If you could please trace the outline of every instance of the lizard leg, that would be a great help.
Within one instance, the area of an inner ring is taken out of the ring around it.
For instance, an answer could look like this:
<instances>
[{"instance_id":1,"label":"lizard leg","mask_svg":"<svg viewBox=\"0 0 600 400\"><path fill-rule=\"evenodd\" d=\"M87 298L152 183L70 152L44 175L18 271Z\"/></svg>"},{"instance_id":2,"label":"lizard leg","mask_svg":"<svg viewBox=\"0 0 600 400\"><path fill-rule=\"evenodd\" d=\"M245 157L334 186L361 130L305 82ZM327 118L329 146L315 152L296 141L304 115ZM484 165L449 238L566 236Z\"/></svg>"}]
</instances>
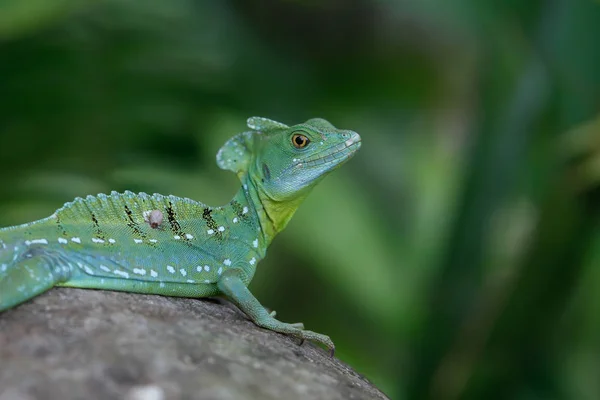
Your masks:
<instances>
[{"instance_id":1,"label":"lizard leg","mask_svg":"<svg viewBox=\"0 0 600 400\"><path fill-rule=\"evenodd\" d=\"M222 275L217 284L220 291L230 299L257 325L261 327L281 333L288 334L301 339L301 341L308 340L317 342L325 346L330 352L332 357L335 350L334 344L328 336L307 330L302 329L302 323L292 324L282 322L274 318L259 302L252 294L244 284L235 270L229 270Z\"/></svg>"},{"instance_id":2,"label":"lizard leg","mask_svg":"<svg viewBox=\"0 0 600 400\"><path fill-rule=\"evenodd\" d=\"M26 301L50 289L58 283L69 279L71 272L71 266L57 254L47 252L40 248L25 248L21 253L16 246L10 262L0 264L0 312Z\"/></svg>"}]
</instances>

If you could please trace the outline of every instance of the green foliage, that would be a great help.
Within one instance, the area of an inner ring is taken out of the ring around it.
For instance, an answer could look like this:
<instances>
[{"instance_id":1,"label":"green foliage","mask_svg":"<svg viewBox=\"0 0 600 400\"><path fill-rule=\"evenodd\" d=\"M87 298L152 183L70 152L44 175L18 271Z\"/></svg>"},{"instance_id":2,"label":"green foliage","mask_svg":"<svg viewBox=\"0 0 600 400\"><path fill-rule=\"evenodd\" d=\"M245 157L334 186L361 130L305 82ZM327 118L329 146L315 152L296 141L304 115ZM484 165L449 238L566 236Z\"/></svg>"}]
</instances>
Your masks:
<instances>
[{"instance_id":1,"label":"green foliage","mask_svg":"<svg viewBox=\"0 0 600 400\"><path fill-rule=\"evenodd\" d=\"M598 316L600 248L600 124L597 113L600 105L600 4L591 0L523 1L434 0L394 2L278 1L256 2L172 0L10 1L0 3L0 162L3 184L0 188L0 226L42 218L76 196L126 189L184 196L215 205L227 202L237 188L237 178L215 165L215 153L228 138L244 130L247 116L263 115L291 125L318 116L361 134L364 144L356 157L317 188L275 242L251 285L254 294L285 321L302 320L310 328L331 335L344 359L395 398L512 398L595 399L600 397L595 371L600 370L600 320Z\"/></svg>"}]
</instances>

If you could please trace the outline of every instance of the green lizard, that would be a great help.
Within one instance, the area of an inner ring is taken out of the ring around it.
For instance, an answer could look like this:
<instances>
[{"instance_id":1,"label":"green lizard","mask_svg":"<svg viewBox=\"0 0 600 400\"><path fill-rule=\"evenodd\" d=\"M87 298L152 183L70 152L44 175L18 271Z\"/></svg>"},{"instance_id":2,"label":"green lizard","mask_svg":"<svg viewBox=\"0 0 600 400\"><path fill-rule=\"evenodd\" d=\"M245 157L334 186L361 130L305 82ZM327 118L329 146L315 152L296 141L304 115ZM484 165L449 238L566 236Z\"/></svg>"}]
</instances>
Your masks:
<instances>
[{"instance_id":1,"label":"green lizard","mask_svg":"<svg viewBox=\"0 0 600 400\"><path fill-rule=\"evenodd\" d=\"M65 205L48 218L26 224L0 229L0 311L5 310L57 286L99 289L195 298L224 295L234 302L254 323L261 327L325 345L333 356L334 344L328 336L305 330L302 323L290 324L279 321L263 307L247 288L255 272L257 263L265 257L267 248L277 233L283 230L309 191L326 175L349 159L361 146L360 136L353 131L339 130L323 119L314 119L291 127L265 118L253 117L248 119L249 130L228 140L216 155L219 168L234 171L243 185L230 203L221 207L211 207L186 198L130 192L105 194L76 199Z\"/></svg>"}]
</instances>

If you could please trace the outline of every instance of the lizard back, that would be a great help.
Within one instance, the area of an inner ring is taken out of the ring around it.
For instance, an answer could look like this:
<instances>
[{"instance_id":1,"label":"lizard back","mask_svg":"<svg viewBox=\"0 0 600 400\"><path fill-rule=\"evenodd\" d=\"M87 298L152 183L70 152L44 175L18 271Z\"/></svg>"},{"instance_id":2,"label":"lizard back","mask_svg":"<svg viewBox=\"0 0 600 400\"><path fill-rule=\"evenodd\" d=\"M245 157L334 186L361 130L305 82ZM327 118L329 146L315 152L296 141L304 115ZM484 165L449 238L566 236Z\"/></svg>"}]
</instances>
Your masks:
<instances>
[{"instance_id":1,"label":"lizard back","mask_svg":"<svg viewBox=\"0 0 600 400\"><path fill-rule=\"evenodd\" d=\"M27 249L37 249L58 252L74 273L73 281L102 278L167 283L213 284L226 269L239 264L241 258L251 266L259 260L255 251L258 238L250 242L244 233L252 231L254 224L250 210L247 206L213 208L190 199L172 196L137 194L127 191L123 193L113 192L109 195L88 196L84 199L78 198L59 209L50 217L28 224L0 230L0 239L5 244L4 257L0 256L1 261L14 253ZM10 240L11 236L22 238L17 242Z\"/></svg>"}]
</instances>

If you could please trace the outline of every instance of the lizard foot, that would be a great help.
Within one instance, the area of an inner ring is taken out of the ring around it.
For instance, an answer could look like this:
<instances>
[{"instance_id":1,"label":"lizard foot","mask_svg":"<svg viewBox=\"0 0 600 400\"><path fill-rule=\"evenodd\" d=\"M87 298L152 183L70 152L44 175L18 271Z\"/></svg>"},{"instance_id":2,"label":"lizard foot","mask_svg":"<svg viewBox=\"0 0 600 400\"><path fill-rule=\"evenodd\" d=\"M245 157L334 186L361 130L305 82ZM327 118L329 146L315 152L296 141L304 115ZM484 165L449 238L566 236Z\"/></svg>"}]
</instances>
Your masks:
<instances>
[{"instance_id":1,"label":"lizard foot","mask_svg":"<svg viewBox=\"0 0 600 400\"><path fill-rule=\"evenodd\" d=\"M303 323L294 323L292 324L279 321L269 315L269 317L262 320L256 321L257 325L267 329L286 334L300 339L302 343L307 340L318 343L324 346L328 349L331 356L333 357L335 346L332 340L328 336L311 331L303 329Z\"/></svg>"},{"instance_id":2,"label":"lizard foot","mask_svg":"<svg viewBox=\"0 0 600 400\"><path fill-rule=\"evenodd\" d=\"M328 336L311 331L301 329L299 335L293 335L300 338L300 346L307 340L315 342L320 344L326 347L329 351L330 356L333 357L335 352L335 346L332 340Z\"/></svg>"}]
</instances>

